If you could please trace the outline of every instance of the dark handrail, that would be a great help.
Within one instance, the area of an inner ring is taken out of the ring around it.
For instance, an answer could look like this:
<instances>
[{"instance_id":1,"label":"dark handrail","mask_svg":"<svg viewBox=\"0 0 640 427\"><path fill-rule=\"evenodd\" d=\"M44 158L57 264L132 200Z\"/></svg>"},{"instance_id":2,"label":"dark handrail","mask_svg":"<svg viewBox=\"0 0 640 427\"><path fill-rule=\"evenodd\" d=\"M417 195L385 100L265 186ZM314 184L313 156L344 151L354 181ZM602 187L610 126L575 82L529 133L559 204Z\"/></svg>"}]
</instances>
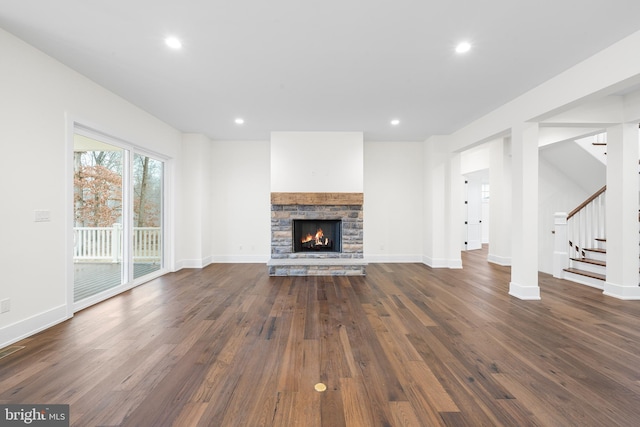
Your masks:
<instances>
[{"instance_id":1,"label":"dark handrail","mask_svg":"<svg viewBox=\"0 0 640 427\"><path fill-rule=\"evenodd\" d=\"M567 219L571 218L573 216L581 210L599 196L606 190L606 185L599 190L587 199L576 208L567 215Z\"/></svg>"}]
</instances>

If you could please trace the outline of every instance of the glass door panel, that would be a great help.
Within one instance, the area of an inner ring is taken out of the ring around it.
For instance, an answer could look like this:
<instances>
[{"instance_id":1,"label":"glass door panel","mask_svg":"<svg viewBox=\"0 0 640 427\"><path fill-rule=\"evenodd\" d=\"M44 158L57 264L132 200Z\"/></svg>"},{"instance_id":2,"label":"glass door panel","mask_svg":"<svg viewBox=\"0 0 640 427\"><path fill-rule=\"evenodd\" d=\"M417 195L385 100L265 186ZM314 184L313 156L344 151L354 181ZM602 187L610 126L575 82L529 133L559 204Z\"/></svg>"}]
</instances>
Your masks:
<instances>
[{"instance_id":1,"label":"glass door panel","mask_svg":"<svg viewBox=\"0 0 640 427\"><path fill-rule=\"evenodd\" d=\"M123 172L124 152L121 148L75 133L74 141L74 303L122 284L125 280L123 258Z\"/></svg>"},{"instance_id":2,"label":"glass door panel","mask_svg":"<svg viewBox=\"0 0 640 427\"><path fill-rule=\"evenodd\" d=\"M133 243L133 277L138 278L162 268L162 226L163 186L163 162L140 154L135 153L133 163Z\"/></svg>"}]
</instances>

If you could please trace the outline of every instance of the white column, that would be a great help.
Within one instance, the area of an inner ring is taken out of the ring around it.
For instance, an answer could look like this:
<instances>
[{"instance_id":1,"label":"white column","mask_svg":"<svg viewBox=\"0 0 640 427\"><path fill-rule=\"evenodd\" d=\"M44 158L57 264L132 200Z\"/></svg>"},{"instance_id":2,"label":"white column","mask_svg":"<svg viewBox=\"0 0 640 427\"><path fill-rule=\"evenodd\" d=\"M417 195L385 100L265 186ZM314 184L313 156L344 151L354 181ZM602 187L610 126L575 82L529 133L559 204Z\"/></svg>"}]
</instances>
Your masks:
<instances>
[{"instance_id":1,"label":"white column","mask_svg":"<svg viewBox=\"0 0 640 427\"><path fill-rule=\"evenodd\" d=\"M640 299L639 274L639 233L638 210L639 203L638 196L638 176L639 143L638 128L636 124L622 124L607 129L607 178L606 211L606 230L607 270L604 294L623 299Z\"/></svg>"},{"instance_id":2,"label":"white column","mask_svg":"<svg viewBox=\"0 0 640 427\"><path fill-rule=\"evenodd\" d=\"M564 278L564 269L569 266L567 219L567 213L563 212L554 213L554 245L553 268L553 276L557 278Z\"/></svg>"},{"instance_id":3,"label":"white column","mask_svg":"<svg viewBox=\"0 0 640 427\"><path fill-rule=\"evenodd\" d=\"M446 216L445 199L446 190L445 185L446 179L445 174L447 169L446 165L449 158L448 146L449 142L445 136L434 136L425 141L424 150L424 174L425 201L424 232L424 245L423 263L433 268L444 268L448 266L445 240L447 236L445 230L445 220Z\"/></svg>"},{"instance_id":4,"label":"white column","mask_svg":"<svg viewBox=\"0 0 640 427\"><path fill-rule=\"evenodd\" d=\"M513 228L512 239L512 264L509 294L523 300L540 300L540 291L538 283L538 132L538 123L520 123L512 128L512 224Z\"/></svg>"},{"instance_id":5,"label":"white column","mask_svg":"<svg viewBox=\"0 0 640 427\"><path fill-rule=\"evenodd\" d=\"M489 248L488 261L497 264L507 266L511 265L511 158L510 138L501 138L490 143L490 200Z\"/></svg>"},{"instance_id":6,"label":"white column","mask_svg":"<svg viewBox=\"0 0 640 427\"><path fill-rule=\"evenodd\" d=\"M212 224L211 187L212 183L211 174L212 145L208 137L201 134L183 134L182 147L182 155L184 167L182 173L182 190L181 194L183 226L181 233L181 239L184 243L181 253L180 267L191 268L201 268L213 262L212 247Z\"/></svg>"}]
</instances>

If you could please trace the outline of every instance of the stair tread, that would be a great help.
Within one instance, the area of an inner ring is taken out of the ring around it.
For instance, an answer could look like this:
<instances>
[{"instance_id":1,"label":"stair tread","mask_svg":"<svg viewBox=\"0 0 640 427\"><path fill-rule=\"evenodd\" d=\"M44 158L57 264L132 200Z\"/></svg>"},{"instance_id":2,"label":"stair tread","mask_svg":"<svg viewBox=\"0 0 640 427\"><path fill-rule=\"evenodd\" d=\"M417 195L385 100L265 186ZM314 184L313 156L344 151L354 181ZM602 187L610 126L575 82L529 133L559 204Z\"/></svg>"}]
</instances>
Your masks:
<instances>
[{"instance_id":1,"label":"stair tread","mask_svg":"<svg viewBox=\"0 0 640 427\"><path fill-rule=\"evenodd\" d=\"M598 248L585 248L582 250L587 251L602 253L606 253L606 249Z\"/></svg>"},{"instance_id":2,"label":"stair tread","mask_svg":"<svg viewBox=\"0 0 640 427\"><path fill-rule=\"evenodd\" d=\"M583 270L572 268L566 268L568 269L564 269L564 271L575 274L593 278L596 279L605 281L606 279L606 275L591 272Z\"/></svg>"},{"instance_id":3,"label":"stair tread","mask_svg":"<svg viewBox=\"0 0 640 427\"><path fill-rule=\"evenodd\" d=\"M602 266L606 266L606 261L583 257L581 258L571 258L571 260L581 262L597 265Z\"/></svg>"},{"instance_id":4,"label":"stair tread","mask_svg":"<svg viewBox=\"0 0 640 427\"><path fill-rule=\"evenodd\" d=\"M605 238L595 238L596 241L605 242L606 242L607 239Z\"/></svg>"}]
</instances>

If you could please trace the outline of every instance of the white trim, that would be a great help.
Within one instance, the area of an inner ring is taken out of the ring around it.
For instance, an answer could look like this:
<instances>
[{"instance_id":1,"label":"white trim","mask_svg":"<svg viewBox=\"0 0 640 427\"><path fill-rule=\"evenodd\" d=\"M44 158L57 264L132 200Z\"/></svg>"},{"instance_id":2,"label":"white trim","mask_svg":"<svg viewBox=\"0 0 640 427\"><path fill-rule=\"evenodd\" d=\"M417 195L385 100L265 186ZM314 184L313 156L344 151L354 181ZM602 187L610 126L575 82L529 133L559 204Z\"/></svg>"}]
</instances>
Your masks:
<instances>
[{"instance_id":1,"label":"white trim","mask_svg":"<svg viewBox=\"0 0 640 427\"><path fill-rule=\"evenodd\" d=\"M74 172L73 157L74 145L75 121L69 113L65 112L66 127L65 168L64 176L65 200L66 210L65 208L64 222L66 227L65 236L65 253L67 256L65 259L65 274L66 294L65 298L66 316L72 318L74 311L74 264L73 260L74 246L74 188L73 184L74 180Z\"/></svg>"},{"instance_id":2,"label":"white trim","mask_svg":"<svg viewBox=\"0 0 640 427\"><path fill-rule=\"evenodd\" d=\"M604 290L603 294L609 296L623 300L640 300L640 286L624 286L616 284L613 284L609 282L605 282L604 286Z\"/></svg>"},{"instance_id":3,"label":"white trim","mask_svg":"<svg viewBox=\"0 0 640 427\"><path fill-rule=\"evenodd\" d=\"M448 267L448 263L446 259L436 258L435 259L427 256L423 256L422 263L426 265L431 268L446 268Z\"/></svg>"},{"instance_id":4,"label":"white trim","mask_svg":"<svg viewBox=\"0 0 640 427\"><path fill-rule=\"evenodd\" d=\"M68 315L67 305L64 304L57 307L4 327L0 328L0 348L7 346L47 329L72 317Z\"/></svg>"},{"instance_id":5,"label":"white trim","mask_svg":"<svg viewBox=\"0 0 640 427\"><path fill-rule=\"evenodd\" d=\"M184 268L203 268L205 265L201 259L184 259L179 261L175 264L180 267L176 269L176 271L181 270Z\"/></svg>"},{"instance_id":6,"label":"white trim","mask_svg":"<svg viewBox=\"0 0 640 427\"><path fill-rule=\"evenodd\" d=\"M448 260L448 268L453 269L462 269L463 267L462 261L461 258L457 258L459 259L452 259Z\"/></svg>"},{"instance_id":7,"label":"white trim","mask_svg":"<svg viewBox=\"0 0 640 427\"><path fill-rule=\"evenodd\" d=\"M505 257L497 255L492 254L488 254L487 260L488 262L503 266L511 266L511 258L509 257Z\"/></svg>"},{"instance_id":8,"label":"white trim","mask_svg":"<svg viewBox=\"0 0 640 427\"><path fill-rule=\"evenodd\" d=\"M515 283L516 282L510 282L509 289L509 295L513 296L522 300L540 300L540 290L539 286L527 286Z\"/></svg>"},{"instance_id":9,"label":"white trim","mask_svg":"<svg viewBox=\"0 0 640 427\"><path fill-rule=\"evenodd\" d=\"M378 254L370 255L365 257L368 263L422 263L424 258L420 255L394 255L386 254L382 255Z\"/></svg>"},{"instance_id":10,"label":"white trim","mask_svg":"<svg viewBox=\"0 0 640 427\"><path fill-rule=\"evenodd\" d=\"M463 267L461 258L455 259L443 259L439 258L433 259L427 256L423 256L422 263L426 265L431 268L441 268L458 269L462 269Z\"/></svg>"},{"instance_id":11,"label":"white trim","mask_svg":"<svg viewBox=\"0 0 640 427\"><path fill-rule=\"evenodd\" d=\"M265 264L269 261L270 257L263 255L218 255L212 257L212 261L209 263L265 263Z\"/></svg>"},{"instance_id":12,"label":"white trim","mask_svg":"<svg viewBox=\"0 0 640 427\"><path fill-rule=\"evenodd\" d=\"M572 282L591 287L602 290L604 290L604 281L586 276L581 275L565 271L563 271L563 275L562 279Z\"/></svg>"},{"instance_id":13,"label":"white trim","mask_svg":"<svg viewBox=\"0 0 640 427\"><path fill-rule=\"evenodd\" d=\"M185 268L190 269L194 268L199 269L203 268L212 263L212 261L208 261L204 259L184 259L186 260L181 260L176 263L177 269L174 271L177 271Z\"/></svg>"}]
</instances>

